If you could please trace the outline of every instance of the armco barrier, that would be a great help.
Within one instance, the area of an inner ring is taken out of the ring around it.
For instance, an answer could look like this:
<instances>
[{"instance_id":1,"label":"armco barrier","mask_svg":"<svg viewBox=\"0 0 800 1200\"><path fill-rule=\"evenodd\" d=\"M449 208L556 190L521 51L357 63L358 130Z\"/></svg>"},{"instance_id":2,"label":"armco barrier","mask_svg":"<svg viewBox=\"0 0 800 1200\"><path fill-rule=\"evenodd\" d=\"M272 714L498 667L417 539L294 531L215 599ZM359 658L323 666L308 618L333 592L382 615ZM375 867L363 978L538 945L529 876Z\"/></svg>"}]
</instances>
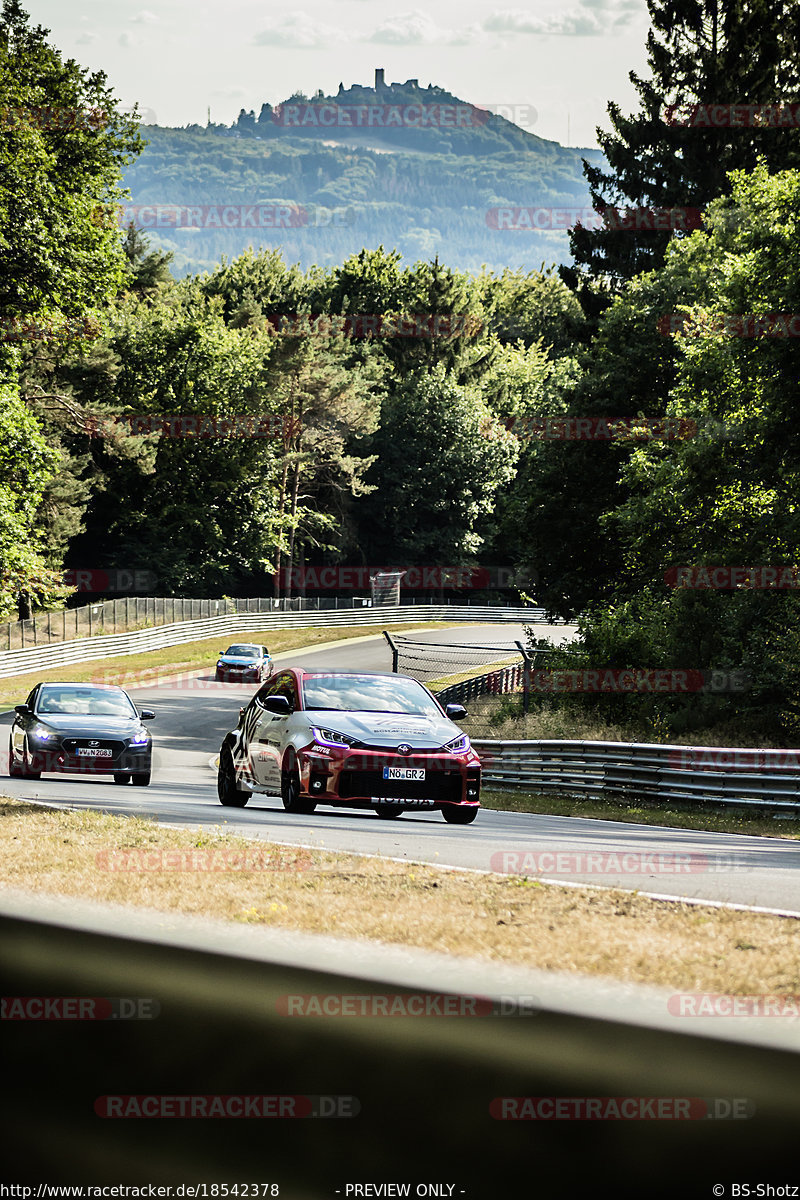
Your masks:
<instances>
[{"instance_id":1,"label":"armco barrier","mask_svg":"<svg viewBox=\"0 0 800 1200\"><path fill-rule=\"evenodd\" d=\"M611 795L649 798L660 801L690 801L759 806L800 812L800 751L775 749L758 750L723 747L700 747L592 741L544 740L534 741L497 741L472 739L483 763L483 780L488 785L521 786L534 791L560 791L575 795Z\"/></svg>"},{"instance_id":2,"label":"armco barrier","mask_svg":"<svg viewBox=\"0 0 800 1200\"><path fill-rule=\"evenodd\" d=\"M322 625L334 629L338 626L380 626L390 623L411 623L435 621L464 621L486 623L508 622L530 624L548 622L544 610L531 607L432 605L370 607L356 611L348 609L298 612L244 613L176 623L129 633L97 636L26 649L0 653L0 678L102 658L131 654L178 645L215 636L223 638L248 632L302 628Z\"/></svg>"},{"instance_id":3,"label":"armco barrier","mask_svg":"<svg viewBox=\"0 0 800 1200\"><path fill-rule=\"evenodd\" d=\"M0 968L6 997L149 997L158 1002L158 1019L118 1021L16 1021L5 1041L3 1075L4 1183L67 1185L185 1185L176 1195L225 1196L219 1184L258 1184L257 1195L299 1200L380 1195L499 1199L520 1194L520 1181L535 1180L534 1194L545 1197L613 1195L615 1200L711 1196L720 1179L788 1183L797 1178L796 1144L800 1110L795 1026L769 1045L748 1043L744 1023L730 1021L724 1037L690 1034L679 1019L626 1021L623 1016L598 1015L583 989L560 1006L543 1004L529 1015L496 1018L290 1018L281 1014L280 998L292 994L434 993L436 983L421 988L410 982L411 971L345 967L320 966L313 952L282 956L267 944L231 952L224 933L187 932L176 914L106 911L87 921L63 898L58 915L43 916L44 904L0 902ZM261 1096L278 1094L356 1096L361 1111L351 1119L104 1119L93 1107L101 1096ZM497 1097L705 1097L744 1102L749 1117L737 1120L499 1120L490 1106ZM495 996L492 980L503 964L478 964L451 994ZM376 1190L387 1179L410 1189Z\"/></svg>"}]
</instances>

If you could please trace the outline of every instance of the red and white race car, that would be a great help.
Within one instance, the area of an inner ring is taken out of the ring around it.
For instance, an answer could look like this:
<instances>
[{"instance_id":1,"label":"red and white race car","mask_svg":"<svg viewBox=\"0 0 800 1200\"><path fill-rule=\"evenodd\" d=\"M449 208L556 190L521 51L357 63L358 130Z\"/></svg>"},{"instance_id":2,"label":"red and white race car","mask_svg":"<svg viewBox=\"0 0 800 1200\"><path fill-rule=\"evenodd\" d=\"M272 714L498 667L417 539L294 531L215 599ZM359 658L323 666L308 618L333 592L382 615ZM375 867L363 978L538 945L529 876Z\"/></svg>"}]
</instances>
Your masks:
<instances>
[{"instance_id":1,"label":"red and white race car","mask_svg":"<svg viewBox=\"0 0 800 1200\"><path fill-rule=\"evenodd\" d=\"M462 705L450 704L443 708L428 689L415 680L399 674L365 674L292 668L271 675L240 714L239 725L224 738L219 757L218 794L222 805L244 807L253 792L280 795L287 812L312 813L318 804L374 810L380 817L395 818L407 811L440 811L448 823L471 824L479 809L481 765L467 735L453 723L467 715Z\"/></svg>"}]
</instances>

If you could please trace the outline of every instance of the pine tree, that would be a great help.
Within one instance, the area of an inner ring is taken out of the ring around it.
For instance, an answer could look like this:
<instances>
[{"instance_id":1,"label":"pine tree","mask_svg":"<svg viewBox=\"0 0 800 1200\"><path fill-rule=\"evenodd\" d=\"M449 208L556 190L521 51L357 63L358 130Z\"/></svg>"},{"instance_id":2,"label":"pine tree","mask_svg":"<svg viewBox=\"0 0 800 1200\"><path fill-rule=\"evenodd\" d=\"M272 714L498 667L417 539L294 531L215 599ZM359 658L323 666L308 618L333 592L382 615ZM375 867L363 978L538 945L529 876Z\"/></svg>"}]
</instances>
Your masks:
<instances>
[{"instance_id":1,"label":"pine tree","mask_svg":"<svg viewBox=\"0 0 800 1200\"><path fill-rule=\"evenodd\" d=\"M640 98L639 112L627 117L613 101L606 106L613 132L596 131L610 169L606 170L583 161L595 209L630 206L663 209L682 207L701 209L713 198L731 193L728 172L737 169L752 170L761 156L772 171L800 165L800 115L786 108L800 100L800 9L794 0L647 0L652 26L647 39L650 78L629 73ZM578 226L571 235L571 249L578 269L562 268L562 277L580 296L588 315L608 302L601 289L616 288L623 281L662 264L671 231L614 229L608 219L597 231ZM757 119L777 124L717 124L727 118L716 106L772 106L773 112ZM602 280L600 294L589 297L589 280Z\"/></svg>"}]
</instances>

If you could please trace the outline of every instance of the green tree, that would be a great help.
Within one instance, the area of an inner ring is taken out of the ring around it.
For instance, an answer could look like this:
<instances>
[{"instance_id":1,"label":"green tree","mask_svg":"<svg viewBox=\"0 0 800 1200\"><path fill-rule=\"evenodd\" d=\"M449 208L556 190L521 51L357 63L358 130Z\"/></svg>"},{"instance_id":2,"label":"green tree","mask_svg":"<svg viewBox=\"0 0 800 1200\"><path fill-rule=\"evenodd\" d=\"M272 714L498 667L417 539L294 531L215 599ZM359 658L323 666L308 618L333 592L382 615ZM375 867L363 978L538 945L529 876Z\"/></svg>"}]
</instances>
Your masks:
<instances>
[{"instance_id":1,"label":"green tree","mask_svg":"<svg viewBox=\"0 0 800 1200\"><path fill-rule=\"evenodd\" d=\"M32 27L17 0L4 0L0 18L0 167L0 311L4 318L57 315L76 319L114 296L124 276L124 257L116 229L115 207L123 192L120 186L121 168L143 147L135 119L121 113L102 72L89 73L71 59L66 61L47 41L47 29Z\"/></svg>"},{"instance_id":2,"label":"green tree","mask_svg":"<svg viewBox=\"0 0 800 1200\"><path fill-rule=\"evenodd\" d=\"M499 494L513 477L517 450L514 438L500 426L475 385L462 385L440 365L431 370L419 369L399 382L385 403L380 428L370 447L379 458L367 477L379 487L360 507L363 556L372 563L405 561L410 564L471 565L482 549Z\"/></svg>"},{"instance_id":3,"label":"green tree","mask_svg":"<svg viewBox=\"0 0 800 1200\"><path fill-rule=\"evenodd\" d=\"M647 0L652 26L647 37L649 76L630 75L639 97L639 111L627 117L613 101L607 107L612 133L597 129L597 138L609 166L583 163L595 210L628 205L665 209L682 206L703 208L716 197L730 192L729 173L737 169L751 170L762 156L773 171L800 165L800 146L796 129L786 125L726 126L682 123L693 105L790 105L800 100L800 8L790 0ZM604 226L594 231L578 225L570 239L576 268L562 268L562 275L584 298L589 309L593 298L586 292L587 278L606 278L616 284L662 264L672 234L653 230L636 233ZM594 296L594 308L604 303L602 292Z\"/></svg>"}]
</instances>

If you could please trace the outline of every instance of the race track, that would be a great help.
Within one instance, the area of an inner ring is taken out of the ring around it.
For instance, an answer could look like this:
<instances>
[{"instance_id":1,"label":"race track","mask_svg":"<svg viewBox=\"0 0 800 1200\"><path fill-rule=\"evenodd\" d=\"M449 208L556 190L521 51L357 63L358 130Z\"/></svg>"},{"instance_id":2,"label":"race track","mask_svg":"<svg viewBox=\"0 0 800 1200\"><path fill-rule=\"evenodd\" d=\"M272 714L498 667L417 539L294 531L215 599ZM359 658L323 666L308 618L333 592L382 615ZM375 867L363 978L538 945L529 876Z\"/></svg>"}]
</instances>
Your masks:
<instances>
[{"instance_id":1,"label":"race track","mask_svg":"<svg viewBox=\"0 0 800 1200\"><path fill-rule=\"evenodd\" d=\"M165 823L189 827L221 826L244 836L288 844L379 855L446 866L526 874L549 880L619 886L655 894L763 907L800 914L800 845L780 840L570 818L483 810L472 827L447 826L440 814L409 813L390 823L369 812L321 807L311 817L286 814L279 799L255 795L244 810L222 808L217 799L215 774L209 765L228 729L235 725L239 708L255 690L252 685L214 684L212 672L202 670L156 687L137 688L133 693L138 704L154 708L158 716L151 726L156 748L153 781L148 789L115 786L111 780L49 775L36 782L4 778L1 789L5 794L54 806L97 808L111 813L152 817ZM391 653L383 638L378 635L337 647L299 651L276 656L276 663L369 671L391 670ZM523 633L521 626L466 627L415 633L420 640L506 644ZM563 627L536 627L540 635L563 639L570 633ZM6 738L3 732L0 746L5 763ZM10 725L11 714L4 714L0 724Z\"/></svg>"}]
</instances>

